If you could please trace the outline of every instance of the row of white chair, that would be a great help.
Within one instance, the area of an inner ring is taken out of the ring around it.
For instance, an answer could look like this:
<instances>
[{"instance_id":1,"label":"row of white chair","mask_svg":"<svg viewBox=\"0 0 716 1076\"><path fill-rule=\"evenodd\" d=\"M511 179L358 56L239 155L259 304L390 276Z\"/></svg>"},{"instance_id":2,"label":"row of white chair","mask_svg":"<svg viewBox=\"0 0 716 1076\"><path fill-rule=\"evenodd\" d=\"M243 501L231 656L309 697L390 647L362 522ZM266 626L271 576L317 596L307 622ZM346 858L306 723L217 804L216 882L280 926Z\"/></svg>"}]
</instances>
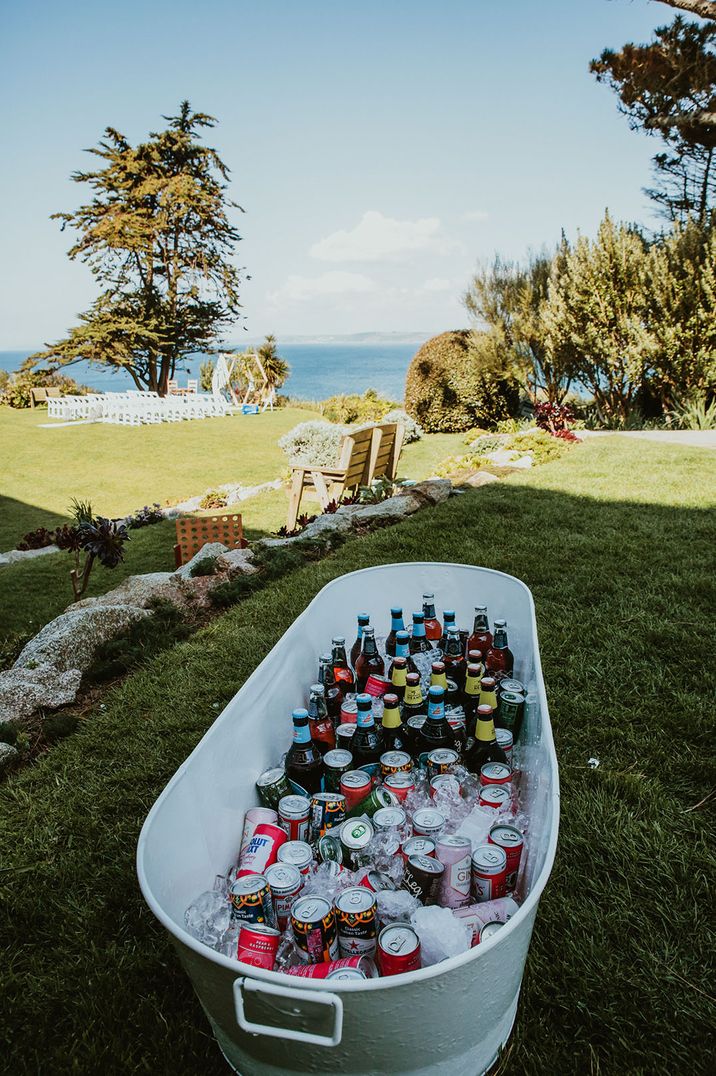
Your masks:
<instances>
[{"instance_id":1,"label":"row of white chair","mask_svg":"<svg viewBox=\"0 0 716 1076\"><path fill-rule=\"evenodd\" d=\"M189 419L224 416L231 413L231 405L221 396L197 394L161 397L155 392L135 390L122 393L90 394L83 396L69 396L48 398L48 417L66 421L84 420L126 425L136 425L183 421Z\"/></svg>"}]
</instances>

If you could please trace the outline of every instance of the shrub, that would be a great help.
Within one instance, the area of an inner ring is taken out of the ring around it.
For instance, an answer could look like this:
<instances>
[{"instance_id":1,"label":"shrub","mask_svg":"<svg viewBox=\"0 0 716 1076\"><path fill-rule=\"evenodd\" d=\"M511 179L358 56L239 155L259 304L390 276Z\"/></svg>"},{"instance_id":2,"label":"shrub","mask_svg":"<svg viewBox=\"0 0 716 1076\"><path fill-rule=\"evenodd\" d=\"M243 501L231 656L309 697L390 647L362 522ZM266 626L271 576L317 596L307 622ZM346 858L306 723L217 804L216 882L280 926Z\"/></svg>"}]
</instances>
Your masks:
<instances>
[{"instance_id":1,"label":"shrub","mask_svg":"<svg viewBox=\"0 0 716 1076\"><path fill-rule=\"evenodd\" d=\"M54 544L55 540L55 532L51 531L44 527L40 527L35 530L27 533L23 536L22 540L17 543L16 548L22 551L34 550L47 547Z\"/></svg>"},{"instance_id":2,"label":"shrub","mask_svg":"<svg viewBox=\"0 0 716 1076\"><path fill-rule=\"evenodd\" d=\"M382 397L374 389L369 388L362 394L337 395L324 400L322 406L322 413L327 420L341 424L370 423L382 419L386 412L399 406L394 402Z\"/></svg>"},{"instance_id":3,"label":"shrub","mask_svg":"<svg viewBox=\"0 0 716 1076\"><path fill-rule=\"evenodd\" d=\"M380 421L384 423L389 422L397 422L402 423L404 430L404 444L409 444L420 440L423 435L423 431L420 425L404 410L400 408L395 408L382 416Z\"/></svg>"},{"instance_id":4,"label":"shrub","mask_svg":"<svg viewBox=\"0 0 716 1076\"><path fill-rule=\"evenodd\" d=\"M82 395L92 390L78 383L71 378L52 371L44 370L28 370L20 369L10 376L4 385L0 384L0 402L14 408L29 408L31 403L31 389L41 387L50 387L59 388L63 394Z\"/></svg>"},{"instance_id":5,"label":"shrub","mask_svg":"<svg viewBox=\"0 0 716 1076\"><path fill-rule=\"evenodd\" d=\"M705 398L696 398L680 403L668 416L673 426L678 429L687 430L716 430L716 400L708 404Z\"/></svg>"},{"instance_id":6,"label":"shrub","mask_svg":"<svg viewBox=\"0 0 716 1076\"><path fill-rule=\"evenodd\" d=\"M85 673L85 681L97 683L123 675L160 652L187 638L193 631L175 605L165 600L154 599L147 605L151 615L133 623L124 632L100 645L90 668Z\"/></svg>"},{"instance_id":7,"label":"shrub","mask_svg":"<svg viewBox=\"0 0 716 1076\"><path fill-rule=\"evenodd\" d=\"M299 424L282 437L278 442L279 446L287 455L292 464L314 464L320 466L329 467L336 464L341 441L346 431L344 427L319 420L311 420Z\"/></svg>"},{"instance_id":8,"label":"shrub","mask_svg":"<svg viewBox=\"0 0 716 1076\"><path fill-rule=\"evenodd\" d=\"M226 493L218 490L209 490L204 494L199 503L199 507L203 509L219 509L227 506L228 500Z\"/></svg>"},{"instance_id":9,"label":"shrub","mask_svg":"<svg viewBox=\"0 0 716 1076\"><path fill-rule=\"evenodd\" d=\"M467 330L459 330L444 333L429 340L421 347L411 362L406 380L405 405L407 412L428 432L461 432L478 425L493 428L498 421L517 415L519 408L519 388L515 379L500 366L488 334L474 334Z\"/></svg>"},{"instance_id":10,"label":"shrub","mask_svg":"<svg viewBox=\"0 0 716 1076\"><path fill-rule=\"evenodd\" d=\"M203 577L215 575L217 571L217 561L219 559L215 556L206 556L195 563L190 570L191 577Z\"/></svg>"},{"instance_id":11,"label":"shrub","mask_svg":"<svg viewBox=\"0 0 716 1076\"><path fill-rule=\"evenodd\" d=\"M201 391L207 393L212 393L212 384L213 374L215 367L215 362L210 357L200 363L200 376L199 378Z\"/></svg>"},{"instance_id":12,"label":"shrub","mask_svg":"<svg viewBox=\"0 0 716 1076\"><path fill-rule=\"evenodd\" d=\"M159 504L155 502L152 506L144 506L131 515L126 518L126 525L131 529L139 529L163 521L164 517Z\"/></svg>"},{"instance_id":13,"label":"shrub","mask_svg":"<svg viewBox=\"0 0 716 1076\"><path fill-rule=\"evenodd\" d=\"M472 454L479 456L485 456L507 446L508 441L506 435L495 434L495 435L486 434L481 436L470 442L468 442L468 446Z\"/></svg>"}]
</instances>

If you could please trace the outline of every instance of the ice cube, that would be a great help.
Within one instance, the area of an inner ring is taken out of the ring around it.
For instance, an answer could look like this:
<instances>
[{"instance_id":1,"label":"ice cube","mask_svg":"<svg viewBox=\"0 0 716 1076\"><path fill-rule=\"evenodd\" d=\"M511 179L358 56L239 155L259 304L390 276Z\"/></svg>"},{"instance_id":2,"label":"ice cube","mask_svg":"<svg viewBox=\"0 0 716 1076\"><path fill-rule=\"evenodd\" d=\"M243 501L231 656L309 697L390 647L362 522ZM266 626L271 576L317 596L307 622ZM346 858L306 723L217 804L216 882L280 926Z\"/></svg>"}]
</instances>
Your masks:
<instances>
[{"instance_id":1,"label":"ice cube","mask_svg":"<svg viewBox=\"0 0 716 1076\"><path fill-rule=\"evenodd\" d=\"M482 807L478 805L463 819L457 830L458 834L470 837L473 852L477 846L486 843L490 828L498 821L498 812L489 807Z\"/></svg>"},{"instance_id":2,"label":"ice cube","mask_svg":"<svg viewBox=\"0 0 716 1076\"><path fill-rule=\"evenodd\" d=\"M237 921L232 921L226 931L221 940L215 947L217 951L230 958L237 959L238 947L238 939L242 923Z\"/></svg>"},{"instance_id":3,"label":"ice cube","mask_svg":"<svg viewBox=\"0 0 716 1076\"><path fill-rule=\"evenodd\" d=\"M219 890L210 890L201 894L187 909L185 913L185 924L189 932L200 941L212 947L217 947L221 942L231 920L231 906L226 897Z\"/></svg>"},{"instance_id":4,"label":"ice cube","mask_svg":"<svg viewBox=\"0 0 716 1076\"><path fill-rule=\"evenodd\" d=\"M423 967L429 967L439 962L467 951L471 948L472 932L466 923L455 917L450 909L433 906L417 908L411 916L411 922L421 941L421 963Z\"/></svg>"},{"instance_id":5,"label":"ice cube","mask_svg":"<svg viewBox=\"0 0 716 1076\"><path fill-rule=\"evenodd\" d=\"M287 968L299 965L303 963L296 945L290 925L279 942L274 969L277 971L281 971Z\"/></svg>"},{"instance_id":6,"label":"ice cube","mask_svg":"<svg viewBox=\"0 0 716 1076\"><path fill-rule=\"evenodd\" d=\"M419 907L419 901L410 893L404 890L381 890L376 894L378 918L382 927L395 922L409 922L411 916Z\"/></svg>"},{"instance_id":7,"label":"ice cube","mask_svg":"<svg viewBox=\"0 0 716 1076\"><path fill-rule=\"evenodd\" d=\"M305 878L301 894L303 896L311 895L324 897L332 902L338 894L347 888L356 884L354 872L349 870L334 862L327 862L313 866Z\"/></svg>"}]
</instances>

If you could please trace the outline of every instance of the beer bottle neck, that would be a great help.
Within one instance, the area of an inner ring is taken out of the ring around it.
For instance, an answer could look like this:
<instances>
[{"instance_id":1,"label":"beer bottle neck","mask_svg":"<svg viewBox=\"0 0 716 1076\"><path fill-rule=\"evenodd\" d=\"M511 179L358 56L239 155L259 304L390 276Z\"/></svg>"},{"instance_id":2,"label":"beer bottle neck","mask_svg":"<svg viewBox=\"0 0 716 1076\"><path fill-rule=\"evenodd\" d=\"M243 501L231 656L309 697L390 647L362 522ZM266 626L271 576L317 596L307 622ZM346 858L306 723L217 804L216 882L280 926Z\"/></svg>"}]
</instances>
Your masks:
<instances>
[{"instance_id":1,"label":"beer bottle neck","mask_svg":"<svg viewBox=\"0 0 716 1076\"><path fill-rule=\"evenodd\" d=\"M294 724L293 733L293 744L307 744L311 742L311 738L308 720L303 722Z\"/></svg>"},{"instance_id":2,"label":"beer bottle neck","mask_svg":"<svg viewBox=\"0 0 716 1076\"><path fill-rule=\"evenodd\" d=\"M495 633L493 643L493 647L497 649L506 649L508 645L507 634L506 629L502 628L498 628Z\"/></svg>"},{"instance_id":3,"label":"beer bottle neck","mask_svg":"<svg viewBox=\"0 0 716 1076\"><path fill-rule=\"evenodd\" d=\"M431 673L431 686L439 686L447 691L447 676L444 670L439 673Z\"/></svg>"},{"instance_id":4,"label":"beer bottle neck","mask_svg":"<svg viewBox=\"0 0 716 1076\"><path fill-rule=\"evenodd\" d=\"M427 602L423 604L423 613L426 620L431 619L435 619L436 616L435 611L435 606L433 602L429 603Z\"/></svg>"},{"instance_id":5,"label":"beer bottle neck","mask_svg":"<svg viewBox=\"0 0 716 1076\"><path fill-rule=\"evenodd\" d=\"M383 711L382 720L382 726L385 728L398 728L401 724L400 713L398 707L385 707Z\"/></svg>"},{"instance_id":6,"label":"beer bottle neck","mask_svg":"<svg viewBox=\"0 0 716 1076\"><path fill-rule=\"evenodd\" d=\"M415 621L413 624L412 634L414 638L424 638L426 634L425 629L424 623L421 619L420 621Z\"/></svg>"},{"instance_id":7,"label":"beer bottle neck","mask_svg":"<svg viewBox=\"0 0 716 1076\"><path fill-rule=\"evenodd\" d=\"M391 630L395 632L404 630L404 622L403 618L402 613L398 614L391 614Z\"/></svg>"},{"instance_id":8,"label":"beer bottle neck","mask_svg":"<svg viewBox=\"0 0 716 1076\"><path fill-rule=\"evenodd\" d=\"M357 726L360 728L370 727L374 725L374 719L372 711L372 706L364 708L358 706L357 715Z\"/></svg>"},{"instance_id":9,"label":"beer bottle neck","mask_svg":"<svg viewBox=\"0 0 716 1076\"><path fill-rule=\"evenodd\" d=\"M476 612L474 620L473 632L476 633L489 631L489 628L487 616L485 612Z\"/></svg>"},{"instance_id":10,"label":"beer bottle neck","mask_svg":"<svg viewBox=\"0 0 716 1076\"><path fill-rule=\"evenodd\" d=\"M404 641L402 642L396 642L396 652L395 656L400 657L409 657L409 641Z\"/></svg>"},{"instance_id":11,"label":"beer bottle neck","mask_svg":"<svg viewBox=\"0 0 716 1076\"><path fill-rule=\"evenodd\" d=\"M362 641L362 648L361 652L365 655L372 656L377 653L375 638L372 632L367 632L363 634Z\"/></svg>"},{"instance_id":12,"label":"beer bottle neck","mask_svg":"<svg viewBox=\"0 0 716 1076\"><path fill-rule=\"evenodd\" d=\"M333 652L333 661L334 667L341 667L343 668L347 666L347 658L345 648L344 646L335 646Z\"/></svg>"},{"instance_id":13,"label":"beer bottle neck","mask_svg":"<svg viewBox=\"0 0 716 1076\"><path fill-rule=\"evenodd\" d=\"M494 721L492 715L488 717L484 717L480 715L477 720L475 737L477 741L486 742L491 742L495 740L495 732Z\"/></svg>"},{"instance_id":14,"label":"beer bottle neck","mask_svg":"<svg viewBox=\"0 0 716 1076\"><path fill-rule=\"evenodd\" d=\"M405 692L404 701L406 705L419 705L423 701L421 688L419 684L414 685L407 685Z\"/></svg>"},{"instance_id":15,"label":"beer bottle neck","mask_svg":"<svg viewBox=\"0 0 716 1076\"><path fill-rule=\"evenodd\" d=\"M392 684L401 687L406 687L407 667L403 666L394 666L392 671L391 680Z\"/></svg>"},{"instance_id":16,"label":"beer bottle neck","mask_svg":"<svg viewBox=\"0 0 716 1076\"><path fill-rule=\"evenodd\" d=\"M481 689L480 677L468 675L465 681L465 694L472 696L479 696Z\"/></svg>"}]
</instances>

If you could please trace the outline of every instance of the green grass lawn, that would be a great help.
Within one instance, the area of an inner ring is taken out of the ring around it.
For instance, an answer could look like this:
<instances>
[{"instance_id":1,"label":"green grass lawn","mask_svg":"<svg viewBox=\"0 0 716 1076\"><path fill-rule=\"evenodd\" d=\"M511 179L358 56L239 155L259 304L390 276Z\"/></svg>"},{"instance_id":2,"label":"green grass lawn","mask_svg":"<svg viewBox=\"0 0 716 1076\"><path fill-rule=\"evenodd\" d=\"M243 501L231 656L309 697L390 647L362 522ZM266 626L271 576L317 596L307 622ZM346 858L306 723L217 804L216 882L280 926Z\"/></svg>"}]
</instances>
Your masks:
<instances>
[{"instance_id":1,"label":"green grass lawn","mask_svg":"<svg viewBox=\"0 0 716 1076\"><path fill-rule=\"evenodd\" d=\"M0 551L14 547L21 535L41 525L52 527L68 518L67 508L73 496L91 501L98 514L121 515L149 503L189 498L213 486L235 481L247 486L275 479L287 469L287 460L277 443L279 437L300 422L317 415L293 407L255 416L241 416L135 428L99 425L45 429L40 425L48 420L45 409L18 411L0 406L0 458L9 460L0 495ZM0 650L11 654L21 642L61 612L71 600L68 555L54 555L0 568ZM112 572L96 566L87 595L100 594L118 585L128 575L173 569L174 523L167 523L132 531L124 562ZM272 491L234 506L241 514L249 540L276 530L286 521L287 491ZM405 447L401 460L401 476L420 479L432 473L442 458L457 450L462 436L442 434ZM307 512L317 511L317 502L307 498L304 503Z\"/></svg>"},{"instance_id":2,"label":"green grass lawn","mask_svg":"<svg viewBox=\"0 0 716 1076\"><path fill-rule=\"evenodd\" d=\"M499 569L523 578L535 596L545 678L561 771L562 821L556 867L541 902L514 1033L500 1074L705 1074L713 1070L713 979L708 947L714 840L712 809L698 805L713 786L713 634L714 454L611 438L588 443L560 461L460 497L397 526L349 542L333 555L264 588L195 636L132 675L76 733L0 789L0 895L6 911L5 965L0 983L7 1041L4 1068L12 1073L221 1074L226 1072L203 1015L165 934L141 901L133 857L139 830L151 803L226 702L321 586L342 572L393 560L456 560ZM490 984L476 983L474 998L458 1000L470 1011ZM591 755L602 761L595 771L586 766Z\"/></svg>"}]
</instances>

